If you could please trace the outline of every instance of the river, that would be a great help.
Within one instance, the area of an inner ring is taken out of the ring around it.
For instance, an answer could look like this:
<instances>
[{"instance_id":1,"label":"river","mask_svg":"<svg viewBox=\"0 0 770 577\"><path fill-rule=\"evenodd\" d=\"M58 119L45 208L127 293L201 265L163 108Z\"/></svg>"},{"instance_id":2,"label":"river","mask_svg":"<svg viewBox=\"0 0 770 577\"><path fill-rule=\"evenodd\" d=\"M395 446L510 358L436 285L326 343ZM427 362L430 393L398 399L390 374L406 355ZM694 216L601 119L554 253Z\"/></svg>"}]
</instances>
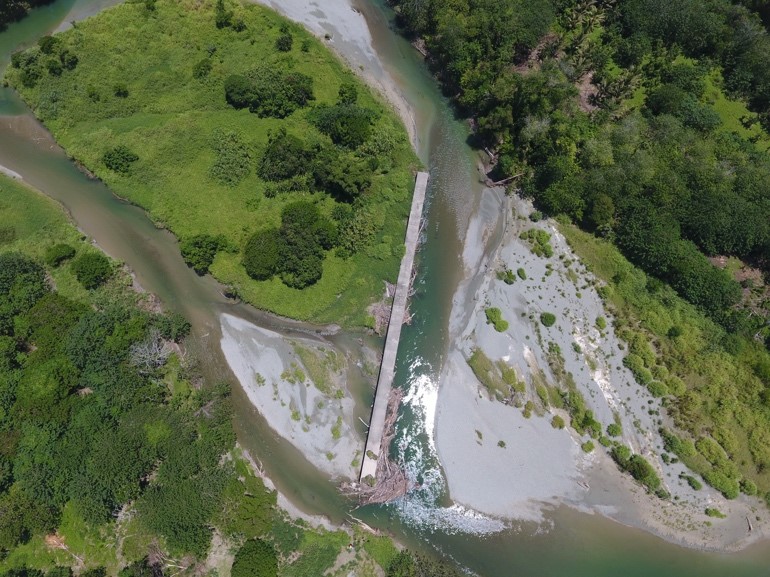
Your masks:
<instances>
[{"instance_id":1,"label":"river","mask_svg":"<svg viewBox=\"0 0 770 577\"><path fill-rule=\"evenodd\" d=\"M466 145L467 129L455 117L415 50L393 31L389 12L380 0L359 0L358 6L369 23L375 51L415 114L421 160L430 168L431 181L412 309L414 321L403 333L397 366L400 383L409 392L398 432L399 450L424 488L398 504L361 509L356 513L370 524L389 531L409 546L434 548L481 575L491 577L715 576L757 577L770 574L770 551L761 544L739 554L722 555L680 548L648 534L605 519L564 508L548 513L546 531L528 524L489 534L496 523L448 505L440 469L429 440L431 406L435 406L436 383L446 349L448 310L460 276L461 237L479 191L475 153ZM64 204L80 227L111 255L127 263L135 273L139 284L191 319L202 350L206 353L208 378L232 378L218 349L218 314L225 311L288 334L295 330L313 331L314 327L284 322L222 297L219 285L209 277L200 278L184 265L173 236L155 227L142 211L119 200L101 183L90 180L73 165L12 91L0 88L0 163L21 174L28 183ZM327 515L332 521L342 522L350 507L328 480L312 467L292 446L273 433L239 390L235 425L241 442L261 459L271 480L295 505L307 513ZM0 69L4 68L12 51L66 22L95 12L119 0L58 0L0 34ZM354 335L339 334L333 344L355 354ZM356 394L365 406L371 395L359 382Z\"/></svg>"}]
</instances>

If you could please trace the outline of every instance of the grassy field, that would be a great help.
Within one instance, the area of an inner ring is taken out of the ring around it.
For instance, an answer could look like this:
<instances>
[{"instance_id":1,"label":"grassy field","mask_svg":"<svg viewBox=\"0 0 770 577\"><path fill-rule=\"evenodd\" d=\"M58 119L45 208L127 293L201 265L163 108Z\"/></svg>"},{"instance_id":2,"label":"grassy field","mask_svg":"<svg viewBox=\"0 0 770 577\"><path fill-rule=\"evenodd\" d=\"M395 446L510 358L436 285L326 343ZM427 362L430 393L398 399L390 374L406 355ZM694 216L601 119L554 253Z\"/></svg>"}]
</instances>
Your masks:
<instances>
[{"instance_id":1,"label":"grassy field","mask_svg":"<svg viewBox=\"0 0 770 577\"><path fill-rule=\"evenodd\" d=\"M682 460L702 476L713 469L725 470L732 479L747 479L756 483L761 496L770 499L770 435L770 404L758 374L770 368L770 355L760 343L730 335L674 293L672 289L648 277L628 262L613 245L571 225L564 225L559 228L576 252L596 276L607 283L602 295L616 318L616 331L628 342L646 342L651 345L652 365L660 372L664 366L667 382L680 378L685 386L678 390L673 387L664 403L684 440L694 441L697 451ZM712 445L718 443L718 450L730 463L701 453L700 447Z\"/></svg>"},{"instance_id":2,"label":"grassy field","mask_svg":"<svg viewBox=\"0 0 770 577\"><path fill-rule=\"evenodd\" d=\"M255 5L227 5L245 29L217 28L214 22L214 0L159 0L152 12L142 3L128 2L104 12L57 36L61 40L57 50L67 50L78 57L76 68L56 74L47 71L43 62L51 60L36 47L27 53L39 59L40 79L24 86L20 69L9 68L6 80L17 89L70 155L106 182L113 191L146 209L154 220L183 239L199 234L224 235L231 249L219 252L210 270L222 282L233 286L244 299L262 309L295 318L362 326L367 305L382 296L383 279L396 280L413 183L412 169L417 165L403 127L387 106L337 60L320 40L271 11ZM313 77L315 99L310 106L336 103L340 86L347 81L357 83L359 105L376 111L376 123L366 147L376 150L380 161L364 199L377 230L368 246L347 259L328 253L320 282L301 291L289 288L276 278L260 282L249 279L241 263L241 249L253 232L279 224L282 206L303 197L318 202L323 214L330 214L336 202L323 192L291 192L265 197L265 183L256 174L256 167L268 142L268 132L283 128L310 144L329 142L310 122L305 108L283 119L261 118L245 109L237 111L225 102L223 84L228 75L246 73L259 64L303 73ZM210 174L217 157L213 139L219 130L236 134L248 152L248 174L234 185L222 184ZM112 171L102 162L105 151L122 144L139 156L127 175ZM286 53L274 46L282 28L293 36L293 48ZM206 77L194 78L193 66L206 59L212 66Z\"/></svg>"},{"instance_id":3,"label":"grassy field","mask_svg":"<svg viewBox=\"0 0 770 577\"><path fill-rule=\"evenodd\" d=\"M85 241L85 237L76 229L56 202L21 183L0 174L0 233L6 230L6 234L0 234L0 252L19 251L40 261L44 259L46 249L57 243L68 243L79 253L98 250ZM49 271L58 292L70 298L88 303L88 294L68 266L59 266Z\"/></svg>"}]
</instances>

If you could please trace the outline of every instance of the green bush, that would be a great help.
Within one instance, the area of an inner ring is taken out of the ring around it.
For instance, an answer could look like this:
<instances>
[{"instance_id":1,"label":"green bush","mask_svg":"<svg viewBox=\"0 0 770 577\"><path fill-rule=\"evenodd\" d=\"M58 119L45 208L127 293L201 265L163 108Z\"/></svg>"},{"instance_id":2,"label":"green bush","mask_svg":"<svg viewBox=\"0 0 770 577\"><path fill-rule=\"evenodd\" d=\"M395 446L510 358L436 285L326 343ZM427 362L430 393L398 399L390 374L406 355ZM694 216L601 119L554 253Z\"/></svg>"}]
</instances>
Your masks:
<instances>
[{"instance_id":1,"label":"green bush","mask_svg":"<svg viewBox=\"0 0 770 577\"><path fill-rule=\"evenodd\" d=\"M690 475L683 475L682 477L688 484L692 489L697 491L702 489L703 485L698 479Z\"/></svg>"},{"instance_id":2,"label":"green bush","mask_svg":"<svg viewBox=\"0 0 770 577\"><path fill-rule=\"evenodd\" d=\"M276 552L272 545L267 542L260 539L254 539L246 542L238 551L235 556L231 572L232 577L276 577L278 574L278 561Z\"/></svg>"},{"instance_id":3,"label":"green bush","mask_svg":"<svg viewBox=\"0 0 770 577\"><path fill-rule=\"evenodd\" d=\"M193 67L192 74L195 79L202 79L208 76L213 67L212 62L210 58L204 58L196 63Z\"/></svg>"},{"instance_id":4,"label":"green bush","mask_svg":"<svg viewBox=\"0 0 770 577\"><path fill-rule=\"evenodd\" d=\"M622 435L622 428L620 424L616 423L612 423L607 426L606 430L608 435L612 437L617 437Z\"/></svg>"},{"instance_id":5,"label":"green bush","mask_svg":"<svg viewBox=\"0 0 770 577\"><path fill-rule=\"evenodd\" d=\"M275 40L275 47L278 51L285 52L290 52L292 48L293 44L293 38L291 34L287 33L283 33Z\"/></svg>"},{"instance_id":6,"label":"green bush","mask_svg":"<svg viewBox=\"0 0 770 577\"><path fill-rule=\"evenodd\" d=\"M373 111L354 104L339 104L331 106L320 106L314 110L310 120L323 133L330 137L335 144L349 148L356 148L361 145L369 138L375 115Z\"/></svg>"},{"instance_id":7,"label":"green bush","mask_svg":"<svg viewBox=\"0 0 770 577\"><path fill-rule=\"evenodd\" d=\"M243 264L248 275L255 280L266 280L274 276L279 270L280 255L282 242L278 229L266 229L268 230L259 231L250 237L245 247L243 257Z\"/></svg>"},{"instance_id":8,"label":"green bush","mask_svg":"<svg viewBox=\"0 0 770 577\"><path fill-rule=\"evenodd\" d=\"M286 130L282 128L276 133L270 135L267 148L260 161L257 172L262 179L269 181L278 181L288 179L308 172L312 154L306 150L303 142L295 136L286 134Z\"/></svg>"},{"instance_id":9,"label":"green bush","mask_svg":"<svg viewBox=\"0 0 770 577\"><path fill-rule=\"evenodd\" d=\"M502 313L500 309L495 307L485 308L485 313L487 320L487 324L492 324L497 332L503 332L508 329L509 325L508 321L504 320L502 317Z\"/></svg>"},{"instance_id":10,"label":"green bush","mask_svg":"<svg viewBox=\"0 0 770 577\"><path fill-rule=\"evenodd\" d=\"M755 496L757 493L757 488L756 484L752 481L748 479L742 479L740 482L740 490L745 494L751 496Z\"/></svg>"},{"instance_id":11,"label":"green bush","mask_svg":"<svg viewBox=\"0 0 770 577\"><path fill-rule=\"evenodd\" d=\"M659 381L653 380L647 384L647 390L651 393L653 397L660 398L666 396L669 392L665 384Z\"/></svg>"},{"instance_id":12,"label":"green bush","mask_svg":"<svg viewBox=\"0 0 770 577\"><path fill-rule=\"evenodd\" d=\"M554 325L556 321L556 317L553 313L545 312L540 314L540 322L546 327L550 327Z\"/></svg>"},{"instance_id":13,"label":"green bush","mask_svg":"<svg viewBox=\"0 0 770 577\"><path fill-rule=\"evenodd\" d=\"M112 267L110 261L104 254L97 252L88 252L75 259L71 264L72 269L79 282L87 289L91 290L99 287L112 275Z\"/></svg>"},{"instance_id":14,"label":"green bush","mask_svg":"<svg viewBox=\"0 0 770 577\"><path fill-rule=\"evenodd\" d=\"M224 86L225 96L228 103L235 108L249 108L250 112L254 113L261 117L284 118L296 110L302 107L315 98L313 92L313 78L298 72L291 72L285 73L272 66L262 65L246 75L231 75L225 81Z\"/></svg>"},{"instance_id":15,"label":"green bush","mask_svg":"<svg viewBox=\"0 0 770 577\"><path fill-rule=\"evenodd\" d=\"M224 239L206 234L201 234L183 240L180 244L180 248L182 256L186 264L195 270L196 274L203 275L207 273L217 253L225 244Z\"/></svg>"},{"instance_id":16,"label":"green bush","mask_svg":"<svg viewBox=\"0 0 770 577\"><path fill-rule=\"evenodd\" d=\"M47 248L45 255L45 263L54 267L59 266L64 261L70 259L75 256L76 250L71 246L64 243L60 243Z\"/></svg>"},{"instance_id":17,"label":"green bush","mask_svg":"<svg viewBox=\"0 0 770 577\"><path fill-rule=\"evenodd\" d=\"M734 499L738 497L740 492L740 489L738 481L729 477L723 472L715 468L705 472L703 475L704 480L711 486L723 494L724 497L728 499Z\"/></svg>"},{"instance_id":18,"label":"green bush","mask_svg":"<svg viewBox=\"0 0 770 577\"><path fill-rule=\"evenodd\" d=\"M710 517L723 519L727 516L717 509L713 508L706 508L705 510L705 514Z\"/></svg>"},{"instance_id":19,"label":"green bush","mask_svg":"<svg viewBox=\"0 0 770 577\"><path fill-rule=\"evenodd\" d=\"M560 416L556 415L552 418L551 423L552 427L558 429L564 429L565 427L565 423L564 419Z\"/></svg>"},{"instance_id":20,"label":"green bush","mask_svg":"<svg viewBox=\"0 0 770 577\"><path fill-rule=\"evenodd\" d=\"M581 444L581 449L586 453L592 453L595 448L595 444L591 441L589 440Z\"/></svg>"},{"instance_id":21,"label":"green bush","mask_svg":"<svg viewBox=\"0 0 770 577\"><path fill-rule=\"evenodd\" d=\"M606 319L601 316L597 318L595 322L596 326L600 331L604 331L606 329L607 325Z\"/></svg>"},{"instance_id":22,"label":"green bush","mask_svg":"<svg viewBox=\"0 0 770 577\"><path fill-rule=\"evenodd\" d=\"M522 268L518 268L517 270L517 274L520 279L523 280L527 280L527 276L526 271Z\"/></svg>"},{"instance_id":23,"label":"green bush","mask_svg":"<svg viewBox=\"0 0 770 577\"><path fill-rule=\"evenodd\" d=\"M238 132L229 130L215 129L212 135L212 147L216 154L216 159L209 171L209 175L219 183L229 186L235 186L248 176L251 169L252 159L252 152L250 147Z\"/></svg>"},{"instance_id":24,"label":"green bush","mask_svg":"<svg viewBox=\"0 0 770 577\"><path fill-rule=\"evenodd\" d=\"M103 163L110 169L121 174L129 174L131 167L131 165L139 159L138 155L137 155L125 145L119 145L105 152L102 158Z\"/></svg>"}]
</instances>

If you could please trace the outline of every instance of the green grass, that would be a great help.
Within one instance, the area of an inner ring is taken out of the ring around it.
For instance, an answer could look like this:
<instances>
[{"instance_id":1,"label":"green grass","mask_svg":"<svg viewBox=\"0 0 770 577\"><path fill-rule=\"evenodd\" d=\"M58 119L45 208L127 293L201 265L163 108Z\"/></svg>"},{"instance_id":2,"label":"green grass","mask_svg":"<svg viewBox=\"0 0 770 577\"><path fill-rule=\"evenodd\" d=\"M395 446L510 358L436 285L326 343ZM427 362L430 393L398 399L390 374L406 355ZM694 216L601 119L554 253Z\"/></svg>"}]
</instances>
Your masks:
<instances>
[{"instance_id":1,"label":"green grass","mask_svg":"<svg viewBox=\"0 0 770 577\"><path fill-rule=\"evenodd\" d=\"M383 279L396 280L413 184L411 170L417 163L402 125L385 104L347 70L318 39L270 10L255 5L231 6L246 24L246 30L218 29L214 26L213 0L158 0L155 12L149 13L141 3L126 3L105 11L59 35L62 45L78 55L79 66L57 78L46 73L33 89L19 86L19 71L10 67L6 76L71 156L86 166L119 195L147 209L152 219L183 239L198 234L224 235L235 252L220 252L210 270L222 282L233 286L241 297L256 306L292 318L363 326L366 306L381 296ZM247 276L240 262L240 249L254 231L279 224L282 206L307 195L318 201L323 212L330 213L334 203L327 195L296 192L282 194L272 199L264 196L265 183L256 176L255 169L270 132L281 127L311 143L326 139L310 123L303 109L282 120L258 117L247 110L233 110L224 100L223 83L226 76L251 70L258 63L269 63L302 72L314 78L315 104L334 104L341 83L352 80L358 84L359 103L379 113L369 146L390 146L375 172L368 195L379 229L370 247L345 260L332 256L325 260L323 277L317 284L302 291L288 288L276 279L258 283ZM211 139L216 129L238 132L252 154L250 174L233 187L213 180L208 172L216 159ZM127 175L112 172L101 162L104 151L123 144L140 156ZM294 37L294 49L288 53L277 52L273 46L282 24L289 27ZM210 54L213 66L208 77L193 79L192 65ZM120 82L127 84L128 98L115 97L113 87ZM308 51L299 49L306 42Z\"/></svg>"},{"instance_id":2,"label":"green grass","mask_svg":"<svg viewBox=\"0 0 770 577\"><path fill-rule=\"evenodd\" d=\"M569 225L560 228L574 250L599 278L609 283L599 291L615 317L618 334L632 337L632 345L637 346L642 339L650 349L654 364L667 370L655 369L658 374L665 375L670 396L666 401L667 409L691 449L683 460L692 470L705 476L717 471L725 473L735 482L743 478L755 482L762 496L770 492L770 412L762 394L766 388L758 376L770 363L770 354L758 343L726 334L724 330L676 295L671 288L648 282L645 274L631 265L613 245ZM701 438L706 432L710 433L710 443L699 442L704 451L713 446L720 450L711 452L722 456L715 465L694 450L692 442Z\"/></svg>"},{"instance_id":3,"label":"green grass","mask_svg":"<svg viewBox=\"0 0 770 577\"><path fill-rule=\"evenodd\" d=\"M512 387L508 384L504 380L499 367L489 359L481 349L475 348L472 352L471 356L467 361L477 379L488 391L491 396L498 398L503 398L509 394Z\"/></svg>"},{"instance_id":4,"label":"green grass","mask_svg":"<svg viewBox=\"0 0 770 577\"><path fill-rule=\"evenodd\" d=\"M97 251L75 227L58 204L44 195L22 183L0 175L0 220L4 228L13 230L13 241L0 243L0 251L19 251L43 263L47 249L55 244L66 243L76 249L76 255ZM83 302L88 302L89 298L87 292L77 280L67 261L49 271L58 292L67 297Z\"/></svg>"}]
</instances>

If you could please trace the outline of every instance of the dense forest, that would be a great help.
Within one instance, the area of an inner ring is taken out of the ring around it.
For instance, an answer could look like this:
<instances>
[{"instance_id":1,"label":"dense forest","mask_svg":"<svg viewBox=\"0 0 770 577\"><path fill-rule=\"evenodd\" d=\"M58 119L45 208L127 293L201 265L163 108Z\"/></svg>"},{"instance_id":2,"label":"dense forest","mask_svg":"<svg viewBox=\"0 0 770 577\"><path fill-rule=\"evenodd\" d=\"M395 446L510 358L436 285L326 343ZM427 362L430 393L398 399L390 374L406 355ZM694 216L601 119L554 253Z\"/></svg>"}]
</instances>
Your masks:
<instances>
[{"instance_id":1,"label":"dense forest","mask_svg":"<svg viewBox=\"0 0 770 577\"><path fill-rule=\"evenodd\" d=\"M706 257L732 255L770 271L770 162L767 136L755 130L746 137L753 124L770 127L770 72L765 64L770 54L770 38L759 17L746 7L726 2L631 0L614 2L482 0L456 3L405 0L397 3L402 24L412 33L423 38L447 93L454 97L460 110L475 117L477 143L494 152L499 179L516 175L522 192L533 197L549 215L565 214L578 224L616 241L627 256L641 268L671 284L681 295L716 319L747 334L763 328L764 316L746 308L732 308L742 299L739 285L726 273L711 265ZM751 110L737 120L722 113L714 92L745 100Z\"/></svg>"},{"instance_id":2,"label":"dense forest","mask_svg":"<svg viewBox=\"0 0 770 577\"><path fill-rule=\"evenodd\" d=\"M314 576L324 574L353 539L360 551L354 565L362 574L415 575L454 575L453 570L410 552L399 553L390 539L357 532L313 530L276 508L276 492L268 490L235 444L229 385L203 380L202 361L188 322L178 315L160 312L154 300L133 290L129 272L88 243L53 202L24 186L0 175L0 425L0 575L12 577L72 577L73 571L82 576L160 577L165 574L202 574L232 568L232 576L275 575Z\"/></svg>"},{"instance_id":3,"label":"dense forest","mask_svg":"<svg viewBox=\"0 0 770 577\"><path fill-rule=\"evenodd\" d=\"M770 41L767 2L716 0L472 0L445 2L438 0L392 0L400 27L427 50L428 60L459 113L471 119L473 143L490 154L489 177L532 199L543 213L573 222L595 238L572 232L567 236L605 279L601 294L616 313L616 328L630 347L625 363L641 385L661 397L681 436L665 430L666 448L730 498L743 492L770 491L770 456L766 448L770 427L770 296L770 136ZM646 275L627 265L606 243L610 243Z\"/></svg>"},{"instance_id":4,"label":"dense forest","mask_svg":"<svg viewBox=\"0 0 770 577\"><path fill-rule=\"evenodd\" d=\"M0 5L0 32L6 29L9 24L23 19L31 9L50 4L55 0L4 0Z\"/></svg>"}]
</instances>

